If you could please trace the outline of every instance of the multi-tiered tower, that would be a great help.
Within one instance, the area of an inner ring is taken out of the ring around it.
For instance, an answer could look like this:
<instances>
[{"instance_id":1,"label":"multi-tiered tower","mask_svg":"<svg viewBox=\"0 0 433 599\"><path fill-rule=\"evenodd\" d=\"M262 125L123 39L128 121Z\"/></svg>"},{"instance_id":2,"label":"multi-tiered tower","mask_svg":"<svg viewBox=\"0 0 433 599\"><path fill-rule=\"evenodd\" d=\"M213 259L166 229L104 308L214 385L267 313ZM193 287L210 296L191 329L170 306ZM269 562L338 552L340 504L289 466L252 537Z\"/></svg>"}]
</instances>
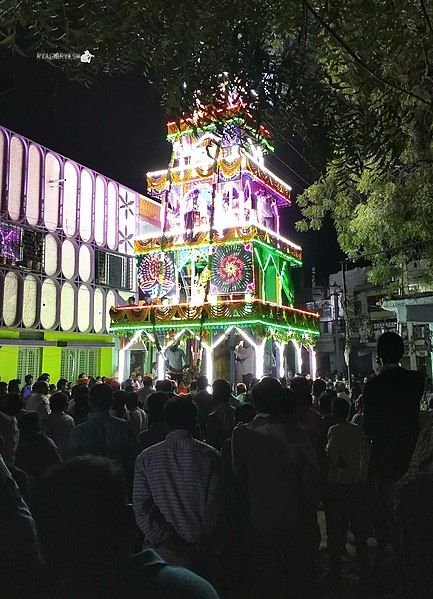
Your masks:
<instances>
[{"instance_id":1,"label":"multi-tiered tower","mask_svg":"<svg viewBox=\"0 0 433 599\"><path fill-rule=\"evenodd\" d=\"M169 169L148 173L148 192L161 201L161 235L138 237L135 241L140 305L112 309L112 330L125 329L158 347L159 377L164 371L164 349L178 339L186 338L190 361L210 375L233 376L233 348L238 334L252 344L256 352L255 376L261 376L267 368L283 375L285 345L292 341L295 348L297 370L301 370L301 347L312 349L318 330L318 315L295 308L291 269L303 265L301 248L280 235L279 208L290 206L290 187L264 165L264 152L270 148L270 133L262 126L258 126L242 102L216 109L201 111L190 118L168 124L168 138L174 147Z\"/></svg>"}]
</instances>

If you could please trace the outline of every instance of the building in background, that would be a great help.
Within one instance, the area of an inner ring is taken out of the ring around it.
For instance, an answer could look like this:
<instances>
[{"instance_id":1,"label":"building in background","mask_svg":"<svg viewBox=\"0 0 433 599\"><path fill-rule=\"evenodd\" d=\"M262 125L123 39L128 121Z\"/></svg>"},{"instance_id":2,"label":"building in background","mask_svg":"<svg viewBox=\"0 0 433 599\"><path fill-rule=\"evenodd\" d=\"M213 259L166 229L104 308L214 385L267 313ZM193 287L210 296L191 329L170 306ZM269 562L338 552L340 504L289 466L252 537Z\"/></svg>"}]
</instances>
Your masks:
<instances>
[{"instance_id":1,"label":"building in background","mask_svg":"<svg viewBox=\"0 0 433 599\"><path fill-rule=\"evenodd\" d=\"M43 371L51 373L53 380L63 377L74 381L80 372L110 376L118 370L118 351L123 340L109 332L109 311L112 306L121 304L136 291L134 240L137 229L150 233L159 229L159 205L154 201L80 164L4 128L0 128L0 370L0 379L23 378L28 373L36 375Z\"/></svg>"},{"instance_id":2,"label":"building in background","mask_svg":"<svg viewBox=\"0 0 433 599\"><path fill-rule=\"evenodd\" d=\"M312 280L312 288L309 292L312 301L306 302L307 308L320 312L320 335L316 347L318 372L322 374L346 371L345 355L346 337L350 342L350 364L352 373L368 373L377 368L377 339L383 332L394 331L400 333L405 343L405 352L402 363L404 367L422 372L432 378L433 294L426 286L423 264L418 261L405 265L404 284L395 295L390 295L384 290L368 282L368 268L356 268L346 271L347 314L344 313L343 288L343 274L342 270L329 276L328 280L323 284L317 284L314 270ZM349 327L346 335L347 323Z\"/></svg>"},{"instance_id":3,"label":"building in background","mask_svg":"<svg viewBox=\"0 0 433 599\"><path fill-rule=\"evenodd\" d=\"M313 271L311 296L313 301L307 303L307 308L320 312L320 336L317 341L316 351L317 355L317 371L322 375L335 372L341 373L346 370L345 348L347 335L350 342L350 364L352 373L369 373L375 369L377 356L376 347L378 338L384 331L397 331L397 321L394 313L383 308L381 304L386 295L368 281L368 268L358 267L345 272L348 318L344 315L343 286L343 270L330 275L325 284L318 285ZM349 319L349 326L346 336L346 326Z\"/></svg>"}]
</instances>

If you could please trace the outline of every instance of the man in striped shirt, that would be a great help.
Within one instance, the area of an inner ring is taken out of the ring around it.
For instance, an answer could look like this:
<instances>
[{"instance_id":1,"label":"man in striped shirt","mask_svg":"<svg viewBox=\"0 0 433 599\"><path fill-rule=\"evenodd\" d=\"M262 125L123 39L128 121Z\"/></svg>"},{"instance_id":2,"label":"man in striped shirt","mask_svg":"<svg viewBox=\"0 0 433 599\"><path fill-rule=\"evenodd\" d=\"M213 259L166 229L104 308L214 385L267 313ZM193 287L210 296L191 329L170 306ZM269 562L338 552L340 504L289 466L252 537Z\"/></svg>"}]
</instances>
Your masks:
<instances>
[{"instance_id":1,"label":"man in striped shirt","mask_svg":"<svg viewBox=\"0 0 433 599\"><path fill-rule=\"evenodd\" d=\"M193 438L192 433L196 425L196 410L191 402L180 398L169 402L165 409L165 417L168 433L165 440L144 450L136 459L133 495L133 504L137 523L144 535L145 546L153 546L170 565L179 565L202 571L208 567L203 561L208 562L217 544L216 534L222 506L222 471L219 453L211 447Z\"/></svg>"}]
</instances>

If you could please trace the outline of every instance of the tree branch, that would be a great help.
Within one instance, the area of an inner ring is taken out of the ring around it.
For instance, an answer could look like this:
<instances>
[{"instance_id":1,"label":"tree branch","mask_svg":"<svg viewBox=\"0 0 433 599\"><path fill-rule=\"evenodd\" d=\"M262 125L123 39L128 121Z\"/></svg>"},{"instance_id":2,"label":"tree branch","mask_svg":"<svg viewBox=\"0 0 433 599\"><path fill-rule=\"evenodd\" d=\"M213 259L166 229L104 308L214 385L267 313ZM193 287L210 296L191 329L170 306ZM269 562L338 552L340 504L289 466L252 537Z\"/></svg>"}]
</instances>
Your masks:
<instances>
[{"instance_id":1,"label":"tree branch","mask_svg":"<svg viewBox=\"0 0 433 599\"><path fill-rule=\"evenodd\" d=\"M404 88L385 79L380 75L371 69L362 59L345 41L321 16L307 1L306 6L309 11L322 26L346 51L356 63L360 65L362 69L375 79L385 85L416 99L426 105L433 106L432 102Z\"/></svg>"},{"instance_id":2,"label":"tree branch","mask_svg":"<svg viewBox=\"0 0 433 599\"><path fill-rule=\"evenodd\" d=\"M433 25L424 2L424 0L419 0L420 2L421 9L428 24L430 31L433 32Z\"/></svg>"}]
</instances>

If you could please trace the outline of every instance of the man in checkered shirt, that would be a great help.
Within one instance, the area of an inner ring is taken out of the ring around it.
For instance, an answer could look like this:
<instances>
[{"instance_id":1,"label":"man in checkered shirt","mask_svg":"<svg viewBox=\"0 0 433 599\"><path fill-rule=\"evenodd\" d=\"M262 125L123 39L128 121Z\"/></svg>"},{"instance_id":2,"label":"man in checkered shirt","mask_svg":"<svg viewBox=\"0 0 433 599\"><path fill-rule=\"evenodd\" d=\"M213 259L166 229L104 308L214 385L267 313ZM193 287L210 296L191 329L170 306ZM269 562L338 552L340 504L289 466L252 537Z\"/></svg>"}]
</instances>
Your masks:
<instances>
[{"instance_id":1,"label":"man in checkered shirt","mask_svg":"<svg viewBox=\"0 0 433 599\"><path fill-rule=\"evenodd\" d=\"M197 418L197 410L193 403L186 399L176 399L169 402L165 409L165 417L168 433L165 440L144 450L136 459L133 495L133 506L138 525L144 535L144 546L153 546L170 565L178 565L202 571L208 567L211 555L218 545L217 533L222 506L223 490L221 461L219 453L212 447L193 438L191 432L195 429Z\"/></svg>"}]
</instances>

